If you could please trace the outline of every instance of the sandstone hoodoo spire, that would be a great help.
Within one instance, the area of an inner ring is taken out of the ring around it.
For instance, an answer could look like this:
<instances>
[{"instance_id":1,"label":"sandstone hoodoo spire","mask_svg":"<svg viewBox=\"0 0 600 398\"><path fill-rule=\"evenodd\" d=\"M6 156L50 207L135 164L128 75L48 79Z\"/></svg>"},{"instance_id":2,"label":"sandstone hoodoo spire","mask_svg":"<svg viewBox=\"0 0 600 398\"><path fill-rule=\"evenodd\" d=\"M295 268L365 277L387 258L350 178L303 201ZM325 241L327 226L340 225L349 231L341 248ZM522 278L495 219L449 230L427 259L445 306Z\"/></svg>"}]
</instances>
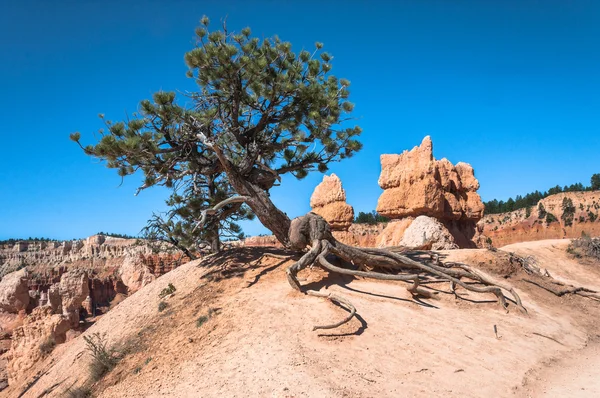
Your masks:
<instances>
[{"instance_id":1,"label":"sandstone hoodoo spire","mask_svg":"<svg viewBox=\"0 0 600 398\"><path fill-rule=\"evenodd\" d=\"M382 171L378 183L384 190L378 201L377 212L391 219L400 219L408 217L429 216L437 219L446 225L461 247L474 246L475 224L483 216L484 206L478 193L479 183L475 177L473 169L469 164L461 162L454 165L447 159L436 160L433 156L433 145L430 137L426 136L420 145L400 154L381 154Z\"/></svg>"},{"instance_id":2,"label":"sandstone hoodoo spire","mask_svg":"<svg viewBox=\"0 0 600 398\"><path fill-rule=\"evenodd\" d=\"M354 217L353 207L346 203L346 195L345 191L342 187L341 181L337 175L332 174L329 176L324 176L322 181L315 189L310 199L310 205L313 212L323 217L329 224L332 230L347 230L352 224Z\"/></svg>"}]
</instances>

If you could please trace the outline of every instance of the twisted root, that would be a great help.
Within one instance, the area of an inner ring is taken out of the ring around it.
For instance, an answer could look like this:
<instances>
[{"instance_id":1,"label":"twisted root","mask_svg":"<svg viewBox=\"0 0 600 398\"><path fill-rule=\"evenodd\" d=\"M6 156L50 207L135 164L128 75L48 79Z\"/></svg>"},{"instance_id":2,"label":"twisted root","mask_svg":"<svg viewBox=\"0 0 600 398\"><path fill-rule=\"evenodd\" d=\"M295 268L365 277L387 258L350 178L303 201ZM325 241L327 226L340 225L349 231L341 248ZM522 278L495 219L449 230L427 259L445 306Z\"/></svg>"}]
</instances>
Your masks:
<instances>
[{"instance_id":1,"label":"twisted root","mask_svg":"<svg viewBox=\"0 0 600 398\"><path fill-rule=\"evenodd\" d=\"M428 263L416 261L401 254L382 249L361 249L346 245L336 240L332 235L326 220L312 212L307 215L294 219L289 232L292 247L299 251L310 245L310 250L286 270L288 282L294 289L303 292L297 277L298 272L310 265L317 264L331 272L380 280L392 280L412 283L407 289L411 294L432 297L433 293L422 285L429 283L450 282L451 291L456 295L455 288L459 286L469 291L494 294L502 308L508 311L508 305L503 291L508 292L518 308L523 312L527 312L514 288L493 281L486 275L465 264L459 263L449 263L443 264L438 261ZM341 321L328 325L316 326L312 330L336 328L350 321L356 313L355 307L345 298L333 293L323 293L310 290L303 293L326 298L339 304L351 313ZM333 265L326 257L331 254L357 266L360 270L354 270ZM363 270L378 268L397 271L397 273L391 274ZM464 278L477 283L465 283Z\"/></svg>"}]
</instances>

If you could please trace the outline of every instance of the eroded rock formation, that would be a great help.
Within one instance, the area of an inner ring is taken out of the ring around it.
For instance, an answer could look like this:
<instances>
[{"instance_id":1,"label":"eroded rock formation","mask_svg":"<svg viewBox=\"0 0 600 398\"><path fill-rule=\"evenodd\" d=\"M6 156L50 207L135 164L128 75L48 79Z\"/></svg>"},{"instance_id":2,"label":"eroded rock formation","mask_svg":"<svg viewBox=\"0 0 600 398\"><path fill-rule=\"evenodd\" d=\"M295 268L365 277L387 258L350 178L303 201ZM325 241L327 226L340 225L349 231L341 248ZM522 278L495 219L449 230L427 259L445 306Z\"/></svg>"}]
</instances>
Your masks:
<instances>
[{"instance_id":1,"label":"eroded rock formation","mask_svg":"<svg viewBox=\"0 0 600 398\"><path fill-rule=\"evenodd\" d=\"M90 292L89 285L89 278L87 272L80 270L73 270L62 275L60 282L58 285L58 292L60 296L60 310L62 314L70 323L71 328L74 328L78 326L80 318L80 309L84 300L88 297Z\"/></svg>"},{"instance_id":2,"label":"eroded rock formation","mask_svg":"<svg viewBox=\"0 0 600 398\"><path fill-rule=\"evenodd\" d=\"M13 383L37 362L51 351L56 344L64 343L66 338L66 332L72 328L69 319L61 314L55 314L52 306L36 307L23 321L23 325L15 329L13 333L11 347L8 353L8 363L7 367L9 384Z\"/></svg>"},{"instance_id":3,"label":"eroded rock formation","mask_svg":"<svg viewBox=\"0 0 600 398\"><path fill-rule=\"evenodd\" d=\"M79 240L59 242L55 241L47 242L18 242L13 245L4 244L0 246L0 277L25 266L31 272L42 274L50 269L65 266L70 268L101 269L117 268L127 256L152 255L152 247L142 241L134 239L126 239L95 235L83 240Z\"/></svg>"},{"instance_id":4,"label":"eroded rock formation","mask_svg":"<svg viewBox=\"0 0 600 398\"><path fill-rule=\"evenodd\" d=\"M399 155L381 155L382 170L378 183L384 190L378 201L377 213L392 219L403 219L407 217L429 216L442 222L454 237L457 244L461 247L475 247L476 223L483 215L484 207L480 197L477 193L479 186L472 167L468 164L460 162L454 166L448 159L434 160L432 140L427 135L420 145Z\"/></svg>"},{"instance_id":5,"label":"eroded rock formation","mask_svg":"<svg viewBox=\"0 0 600 398\"><path fill-rule=\"evenodd\" d=\"M27 309L30 299L28 286L27 282L26 271L27 270L23 269L4 276L0 282L0 309L5 312L12 313L18 313L19 311Z\"/></svg>"},{"instance_id":6,"label":"eroded rock formation","mask_svg":"<svg viewBox=\"0 0 600 398\"><path fill-rule=\"evenodd\" d=\"M179 253L163 252L156 255L148 244L132 239L121 239L96 235L84 240L61 242L18 242L12 245L0 245L0 293L0 332L4 333L0 341L0 346L11 347L10 351L0 354L0 392L7 379L2 376L8 368L9 378L13 380L53 349L54 345L64 343L67 335L75 336L81 332L80 320L86 316L97 316L108 310L112 300L119 294L131 294L159 276L190 260ZM13 269L24 267L18 271Z\"/></svg>"},{"instance_id":7,"label":"eroded rock formation","mask_svg":"<svg viewBox=\"0 0 600 398\"><path fill-rule=\"evenodd\" d=\"M329 176L324 176L322 181L315 189L310 199L310 205L313 212L320 215L327 220L332 230L338 230L345 231L351 226L354 218L354 212L352 207L346 203L346 193L339 178L334 173Z\"/></svg>"},{"instance_id":8,"label":"eroded rock formation","mask_svg":"<svg viewBox=\"0 0 600 398\"><path fill-rule=\"evenodd\" d=\"M127 257L124 261L118 272L120 278L124 284L132 292L139 290L142 287L156 279L156 275L153 274L148 266L144 262L144 256L139 256L137 257Z\"/></svg>"}]
</instances>

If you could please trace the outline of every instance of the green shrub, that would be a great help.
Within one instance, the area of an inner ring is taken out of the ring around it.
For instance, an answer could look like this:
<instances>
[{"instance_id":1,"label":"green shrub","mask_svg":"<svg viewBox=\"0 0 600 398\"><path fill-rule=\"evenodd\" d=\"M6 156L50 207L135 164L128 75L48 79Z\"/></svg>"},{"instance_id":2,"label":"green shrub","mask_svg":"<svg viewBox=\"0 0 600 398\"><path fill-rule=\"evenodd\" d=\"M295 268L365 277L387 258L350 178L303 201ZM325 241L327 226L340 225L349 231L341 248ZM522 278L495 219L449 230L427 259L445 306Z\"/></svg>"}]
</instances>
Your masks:
<instances>
[{"instance_id":1,"label":"green shrub","mask_svg":"<svg viewBox=\"0 0 600 398\"><path fill-rule=\"evenodd\" d=\"M551 213L546 213L546 224L548 225L552 223L552 222L556 222L559 220Z\"/></svg>"},{"instance_id":2,"label":"green shrub","mask_svg":"<svg viewBox=\"0 0 600 398\"><path fill-rule=\"evenodd\" d=\"M593 222L597 219L597 215L594 213L590 211L588 213L588 217L591 222Z\"/></svg>"},{"instance_id":3,"label":"green shrub","mask_svg":"<svg viewBox=\"0 0 600 398\"><path fill-rule=\"evenodd\" d=\"M196 324L197 327L200 327L210 319L216 312L216 311L211 308L209 308L207 315L203 315L198 318Z\"/></svg>"},{"instance_id":4,"label":"green shrub","mask_svg":"<svg viewBox=\"0 0 600 398\"><path fill-rule=\"evenodd\" d=\"M168 304L166 302L162 301L160 301L158 305L158 311L161 312L167 308L168 306Z\"/></svg>"},{"instance_id":5,"label":"green shrub","mask_svg":"<svg viewBox=\"0 0 600 398\"><path fill-rule=\"evenodd\" d=\"M41 352L43 355L47 355L51 353L55 347L56 343L53 337L49 336L49 337L45 339L41 344L40 342L39 348Z\"/></svg>"},{"instance_id":6,"label":"green shrub","mask_svg":"<svg viewBox=\"0 0 600 398\"><path fill-rule=\"evenodd\" d=\"M571 226L573 222L574 216L576 209L571 199L567 197L563 197L562 207L563 213L560 218L564 221L565 226Z\"/></svg>"},{"instance_id":7,"label":"green shrub","mask_svg":"<svg viewBox=\"0 0 600 398\"><path fill-rule=\"evenodd\" d=\"M162 290L159 295L160 298L163 298L169 295L174 293L176 290L175 286L173 284L169 283L167 287Z\"/></svg>"},{"instance_id":8,"label":"green shrub","mask_svg":"<svg viewBox=\"0 0 600 398\"><path fill-rule=\"evenodd\" d=\"M115 353L114 349L108 347L106 342L102 336L98 333L95 333L89 336L83 336L86 343L86 347L92 358L89 367L90 378L94 381L98 381L107 373L115 367L119 360Z\"/></svg>"},{"instance_id":9,"label":"green shrub","mask_svg":"<svg viewBox=\"0 0 600 398\"><path fill-rule=\"evenodd\" d=\"M92 395L91 390L89 386L82 386L73 388L70 387L66 389L68 390L65 391L64 398L87 398L92 397Z\"/></svg>"},{"instance_id":10,"label":"green shrub","mask_svg":"<svg viewBox=\"0 0 600 398\"><path fill-rule=\"evenodd\" d=\"M527 206L529 207L526 207L525 214L525 218L529 218L531 215L531 207Z\"/></svg>"},{"instance_id":11,"label":"green shrub","mask_svg":"<svg viewBox=\"0 0 600 398\"><path fill-rule=\"evenodd\" d=\"M542 203L539 203L538 208L538 219L542 219L546 217L547 212L546 212L545 208Z\"/></svg>"},{"instance_id":12,"label":"green shrub","mask_svg":"<svg viewBox=\"0 0 600 398\"><path fill-rule=\"evenodd\" d=\"M198 317L196 324L197 327L200 327L209 320L209 317L205 315Z\"/></svg>"}]
</instances>

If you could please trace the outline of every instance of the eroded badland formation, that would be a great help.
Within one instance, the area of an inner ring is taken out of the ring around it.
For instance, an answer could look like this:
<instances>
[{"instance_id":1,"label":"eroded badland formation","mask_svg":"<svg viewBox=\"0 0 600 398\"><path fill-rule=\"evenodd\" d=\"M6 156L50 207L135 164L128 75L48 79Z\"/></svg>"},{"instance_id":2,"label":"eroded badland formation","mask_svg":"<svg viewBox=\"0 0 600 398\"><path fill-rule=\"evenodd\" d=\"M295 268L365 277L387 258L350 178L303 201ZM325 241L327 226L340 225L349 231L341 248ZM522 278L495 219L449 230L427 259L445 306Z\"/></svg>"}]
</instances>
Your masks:
<instances>
[{"instance_id":1,"label":"eroded badland formation","mask_svg":"<svg viewBox=\"0 0 600 398\"><path fill-rule=\"evenodd\" d=\"M311 326L340 316L341 308L293 290L285 283L287 267L299 259L268 237L252 237L220 253L190 262L178 252L156 252L146 242L98 235L77 242L23 242L0 246L0 355L2 397L63 396L84 386L101 397L295 396L459 396L464 397L493 396L600 396L598 380L600 261L568 248L571 238L600 235L599 191L564 193L547 197L533 208L485 216L473 168L468 164L434 159L432 140L427 136L420 145L401 154L381 155L380 195L376 210L391 221L374 225L353 224L354 211L336 174L325 176L310 198L312 211L326 219L338 241L351 245L374 248L387 247L427 261L467 264L497 283L507 283L518 291L528 313L517 312L511 301L508 314L491 298L431 280L438 292L429 298L408 292L395 282L336 275L314 267L301 272L306 287L350 297L360 316L335 329L312 332ZM85 337L100 336L118 359L105 376L90 382L91 355ZM565 197L573 203L565 208Z\"/></svg>"}]
</instances>

